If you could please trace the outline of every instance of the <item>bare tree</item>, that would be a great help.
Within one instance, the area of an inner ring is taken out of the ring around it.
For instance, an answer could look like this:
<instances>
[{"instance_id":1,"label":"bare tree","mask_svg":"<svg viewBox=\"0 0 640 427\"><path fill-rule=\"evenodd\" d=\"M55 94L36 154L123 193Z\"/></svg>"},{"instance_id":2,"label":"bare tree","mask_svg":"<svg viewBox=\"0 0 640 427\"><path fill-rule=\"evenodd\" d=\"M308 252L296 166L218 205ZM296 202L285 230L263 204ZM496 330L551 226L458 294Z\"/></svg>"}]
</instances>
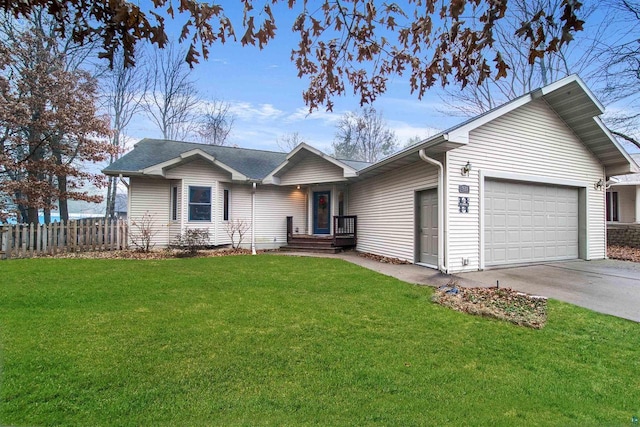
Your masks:
<instances>
[{"instance_id":1,"label":"bare tree","mask_svg":"<svg viewBox=\"0 0 640 427\"><path fill-rule=\"evenodd\" d=\"M388 128L382 116L373 106L363 107L359 113L349 112L342 116L338 122L336 134L332 145L335 157L353 160L358 160L370 162L376 162L381 158L394 152L398 145L395 133Z\"/></svg>"},{"instance_id":2,"label":"bare tree","mask_svg":"<svg viewBox=\"0 0 640 427\"><path fill-rule=\"evenodd\" d=\"M275 0L258 5L254 1L231 2L184 0L174 2L152 0L141 6L129 0L5 1L0 6L6 13L18 17L28 15L37 5L44 5L55 20L58 29L63 29L71 22L77 22L72 35L79 42L98 38L102 49L101 56L112 62L117 47L123 47L127 64L134 65L134 49L137 43L147 40L161 48L167 44L164 13L175 19L180 32L180 40L189 44L184 59L194 66L200 57L207 59L212 45L230 40L263 47L276 37L276 29L291 16L295 16L291 29L294 34L291 59L300 77L308 79L308 89L303 92L303 98L312 111L323 105L332 110L334 97L350 92L359 97L361 105L369 104L387 89L387 82L395 76L406 76L411 91L421 99L429 88L455 81L464 85L477 83L493 74L504 78L509 69L494 45L494 29L504 18L512 0L443 1L439 0L424 0L413 2L386 3L367 0L326 0L311 8L309 1ZM575 33L582 30L584 22L580 17L582 2L575 0L565 0L561 14L550 16L542 11L535 11L532 19L521 22L514 36L522 41L522 48L530 58L543 56L570 42ZM546 28L561 28L560 35L548 34ZM285 6L289 9L279 14L276 5Z\"/></svg>"},{"instance_id":3,"label":"bare tree","mask_svg":"<svg viewBox=\"0 0 640 427\"><path fill-rule=\"evenodd\" d=\"M197 109L200 99L188 65L184 60L186 53L170 44L164 49L155 49L153 61L149 64L146 78L147 86L145 92L145 101L142 105L149 118L153 121L162 134L164 139L173 140L185 139L189 134L193 132L196 121Z\"/></svg>"},{"instance_id":4,"label":"bare tree","mask_svg":"<svg viewBox=\"0 0 640 427\"><path fill-rule=\"evenodd\" d=\"M239 248L243 241L245 234L251 229L251 224L243 219L237 219L228 221L223 228L230 238L232 247L234 250ZM238 240L236 241L236 235Z\"/></svg>"},{"instance_id":5,"label":"bare tree","mask_svg":"<svg viewBox=\"0 0 640 427\"><path fill-rule=\"evenodd\" d=\"M612 3L612 16L618 27L626 30L616 35L615 42L605 46L599 52L602 63L604 86L599 92L605 102L618 103L623 105L622 111L613 114L609 114L605 117L608 125L615 129L612 133L640 149L640 6L640 0L618 0Z\"/></svg>"},{"instance_id":6,"label":"bare tree","mask_svg":"<svg viewBox=\"0 0 640 427\"><path fill-rule=\"evenodd\" d=\"M141 109L141 102L144 97L145 82L141 67L125 67L124 56L122 52L114 57L113 68L107 70L103 75L102 86L107 110L110 117L112 132L110 142L115 149L109 160L109 165L118 159L122 150L124 131L132 119ZM117 177L109 176L108 180L106 202L106 218L114 218L117 189Z\"/></svg>"},{"instance_id":7,"label":"bare tree","mask_svg":"<svg viewBox=\"0 0 640 427\"><path fill-rule=\"evenodd\" d=\"M605 22L592 31L578 34L572 44L565 44L549 51L546 55L532 55L523 45L521 39L514 36L524 22L531 22L540 10L550 19L539 21L537 25L546 34L554 38L561 37L562 29L553 23L564 11L563 0L510 0L505 16L493 30L494 46L509 69L508 75L498 78L491 76L480 79L480 70L473 71L472 76L479 84L447 89L442 97L447 109L446 113L456 112L464 116L473 116L489 110L526 93L573 73L584 75L589 73L589 68L593 69L593 62L595 55L595 46L600 42L607 27ZM595 12L596 3L582 7L582 16L586 18ZM546 49L549 42L542 41L540 48Z\"/></svg>"},{"instance_id":8,"label":"bare tree","mask_svg":"<svg viewBox=\"0 0 640 427\"><path fill-rule=\"evenodd\" d=\"M288 133L281 136L277 138L276 142L281 151L289 152L296 148L299 145L304 142L304 140L297 131L292 133Z\"/></svg>"},{"instance_id":9,"label":"bare tree","mask_svg":"<svg viewBox=\"0 0 640 427\"><path fill-rule=\"evenodd\" d=\"M206 106L199 121L199 125L196 132L200 140L205 143L211 145L225 145L228 137L232 131L235 120L235 116L230 109L230 103L220 100L214 99L213 101L207 102Z\"/></svg>"}]
</instances>

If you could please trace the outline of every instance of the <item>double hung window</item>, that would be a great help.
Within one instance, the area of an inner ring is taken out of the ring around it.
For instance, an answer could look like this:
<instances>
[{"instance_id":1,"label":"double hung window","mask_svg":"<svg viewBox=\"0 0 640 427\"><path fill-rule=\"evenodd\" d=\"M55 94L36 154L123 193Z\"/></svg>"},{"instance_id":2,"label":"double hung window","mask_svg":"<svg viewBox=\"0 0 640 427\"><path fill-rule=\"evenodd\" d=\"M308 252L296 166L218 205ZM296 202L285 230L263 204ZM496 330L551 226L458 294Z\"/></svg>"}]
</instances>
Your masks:
<instances>
[{"instance_id":1,"label":"double hung window","mask_svg":"<svg viewBox=\"0 0 640 427\"><path fill-rule=\"evenodd\" d=\"M189 221L211 221L211 187L189 186Z\"/></svg>"}]
</instances>

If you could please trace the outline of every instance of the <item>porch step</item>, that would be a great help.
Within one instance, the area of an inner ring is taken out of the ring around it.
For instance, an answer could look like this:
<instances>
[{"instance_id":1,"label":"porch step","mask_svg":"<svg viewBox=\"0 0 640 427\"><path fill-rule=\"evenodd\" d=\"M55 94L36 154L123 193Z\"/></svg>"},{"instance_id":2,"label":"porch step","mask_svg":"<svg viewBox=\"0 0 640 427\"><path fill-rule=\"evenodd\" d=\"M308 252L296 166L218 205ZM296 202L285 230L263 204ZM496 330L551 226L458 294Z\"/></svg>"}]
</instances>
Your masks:
<instances>
[{"instance_id":1,"label":"porch step","mask_svg":"<svg viewBox=\"0 0 640 427\"><path fill-rule=\"evenodd\" d=\"M286 251L328 253L337 253L341 251L341 247L333 247L333 240L332 236L293 236L287 245L280 248L281 250Z\"/></svg>"},{"instance_id":2,"label":"porch step","mask_svg":"<svg viewBox=\"0 0 640 427\"><path fill-rule=\"evenodd\" d=\"M295 244L290 244L285 246L281 246L279 250L287 252L298 252L321 253L338 253L342 251L342 248L330 246L327 247L325 246L299 245Z\"/></svg>"}]
</instances>

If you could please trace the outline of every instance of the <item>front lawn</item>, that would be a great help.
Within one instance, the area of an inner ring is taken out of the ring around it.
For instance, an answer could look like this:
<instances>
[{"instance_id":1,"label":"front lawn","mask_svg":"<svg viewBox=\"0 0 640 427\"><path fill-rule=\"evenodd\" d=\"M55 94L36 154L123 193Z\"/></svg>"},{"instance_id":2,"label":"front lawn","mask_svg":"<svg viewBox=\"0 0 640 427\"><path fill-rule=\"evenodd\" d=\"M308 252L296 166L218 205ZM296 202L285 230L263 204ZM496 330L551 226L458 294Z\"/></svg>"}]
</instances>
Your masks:
<instances>
[{"instance_id":1,"label":"front lawn","mask_svg":"<svg viewBox=\"0 0 640 427\"><path fill-rule=\"evenodd\" d=\"M219 258L148 260L31 259L0 262L0 425L10 425L460 425L630 425L632 416L640 414L640 325L550 300L547 325L540 331L456 312L431 302L432 289L404 283L339 260L262 255Z\"/></svg>"}]
</instances>

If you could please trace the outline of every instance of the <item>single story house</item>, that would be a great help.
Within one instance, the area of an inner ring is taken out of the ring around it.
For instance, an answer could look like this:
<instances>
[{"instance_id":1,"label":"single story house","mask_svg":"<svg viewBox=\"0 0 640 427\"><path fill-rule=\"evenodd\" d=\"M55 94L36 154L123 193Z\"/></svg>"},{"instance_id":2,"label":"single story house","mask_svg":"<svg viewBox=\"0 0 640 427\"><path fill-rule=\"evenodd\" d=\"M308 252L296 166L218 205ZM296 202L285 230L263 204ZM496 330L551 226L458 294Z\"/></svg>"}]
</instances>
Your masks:
<instances>
[{"instance_id":1,"label":"single story house","mask_svg":"<svg viewBox=\"0 0 640 427\"><path fill-rule=\"evenodd\" d=\"M358 250L436 268L446 273L477 270L496 266L570 259L599 259L606 258L605 183L610 176L639 172L635 164L599 119L604 109L578 76L570 76L514 100L409 147L374 164L336 159L303 143L289 153L283 153L160 140L143 139L132 150L104 170L105 174L129 177L129 222L148 213L155 219L154 242L159 246L169 245L174 236L188 228L209 228L212 245L223 245L231 243L224 226L236 218L250 223L253 248L276 248L299 236L332 236L337 244L356 244Z\"/></svg>"},{"instance_id":2,"label":"single story house","mask_svg":"<svg viewBox=\"0 0 640 427\"><path fill-rule=\"evenodd\" d=\"M606 218L607 222L624 224L631 224L633 223L640 224L640 172L635 174L621 175L612 177L608 183L606 206ZM640 154L630 154L636 164L640 164Z\"/></svg>"}]
</instances>

